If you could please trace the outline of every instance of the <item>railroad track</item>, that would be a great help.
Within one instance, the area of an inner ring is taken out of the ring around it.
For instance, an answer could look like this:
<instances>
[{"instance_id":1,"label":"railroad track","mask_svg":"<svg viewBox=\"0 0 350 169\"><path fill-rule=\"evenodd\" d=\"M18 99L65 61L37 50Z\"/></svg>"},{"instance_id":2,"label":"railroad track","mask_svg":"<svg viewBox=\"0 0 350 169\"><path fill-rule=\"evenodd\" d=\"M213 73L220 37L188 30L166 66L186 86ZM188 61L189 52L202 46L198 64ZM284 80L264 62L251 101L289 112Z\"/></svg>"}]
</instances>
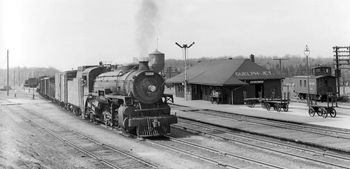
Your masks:
<instances>
[{"instance_id":1,"label":"railroad track","mask_svg":"<svg viewBox=\"0 0 350 169\"><path fill-rule=\"evenodd\" d=\"M131 169L158 168L157 165L151 163L146 161L141 158L128 153L106 144L104 144L92 138L70 129L65 128L50 120L45 118L38 115L34 112L30 110L20 107L29 116L25 116L22 114L16 113L30 123L37 126L44 131L48 133L59 140L65 143L79 151L84 154L99 161L103 165L99 165L95 167L102 168L127 169ZM8 108L13 110L12 113L17 111L12 109L14 108L9 106Z\"/></svg>"},{"instance_id":2,"label":"railroad track","mask_svg":"<svg viewBox=\"0 0 350 169\"><path fill-rule=\"evenodd\" d=\"M250 168L289 168L287 167L283 167L259 160L248 158L250 157L242 157L229 152L219 150L203 146L197 144L172 137L169 137L168 140L158 140L146 139L147 142L170 150L182 153L218 166L218 167L231 168L241 168L249 166L253 166ZM59 126L53 129L48 129L47 126L53 123L44 119L40 118L35 113L21 107L23 109L28 112L33 116L36 116L32 122L39 126L44 130L50 130L49 133L58 139L68 144L91 157L101 161L107 168L156 168L156 166L147 162L143 163L141 158L141 165L123 167L119 164L113 166L110 161L102 162L105 158L79 145L73 140L85 140L90 141L85 144L102 144L95 140L74 131L65 129ZM181 126L176 128L184 129L182 128L190 129L192 124L192 131L206 135L211 135L211 137L221 138L222 139L237 143L238 142L227 137L223 137L219 135L212 135L212 132L204 132L194 128L192 122L184 122L180 121ZM315 160L317 163L338 168L348 168L349 164L345 165L335 165L319 160ZM198 127L208 131L213 130L219 131L219 133L227 133L229 132L217 129L213 129L213 126L197 126ZM341 156L338 155L326 154L326 156L336 160ZM259 148L269 151L286 155L287 154L273 150L269 150L263 147ZM109 149L103 149L107 147L101 147L102 151L112 151ZM304 156L292 156L301 159L306 157ZM314 154L321 154L321 152L314 152ZM344 158L341 160L349 160L348 158ZM310 160L313 158L306 158L306 160ZM298 151L307 151L301 149ZM128 162L127 164L134 163L132 162ZM80 143L84 141L76 141ZM207 152L203 155L203 151ZM231 159L235 159L233 163ZM324 151L322 155L325 155Z\"/></svg>"},{"instance_id":3,"label":"railroad track","mask_svg":"<svg viewBox=\"0 0 350 169\"><path fill-rule=\"evenodd\" d=\"M309 147L301 146L300 145L282 142L280 140L276 140L269 138L253 135L245 133L239 133L236 131L225 128L220 127L209 124L196 121L188 119L180 119L178 123L172 127L182 130L185 130L194 133L231 142L235 144L240 144L244 146L262 150L281 155L290 157L311 163L319 164L323 166L320 167L345 168L350 168L350 156L346 154L342 154L333 152L329 152ZM261 163L267 163L262 161L261 161Z\"/></svg>"},{"instance_id":4,"label":"railroad track","mask_svg":"<svg viewBox=\"0 0 350 169\"><path fill-rule=\"evenodd\" d=\"M165 141L164 139L159 140L145 139L145 141L151 144L177 152L206 162L218 166L216 167L234 169L243 168L248 166L248 168L268 168L283 169L283 167L254 159L242 157L229 152L222 151L215 149L199 145L172 137L168 137ZM23 107L19 107L33 116L31 122L35 124L55 137L87 155L100 161L108 167L113 168L156 168L156 166L145 164L129 166L131 165L126 166L128 167L122 166L114 165L109 161L103 160L107 157L101 157L89 151L90 147L105 146L101 148L94 148L100 151L104 151L109 152L112 147L104 147L108 145L104 145L91 138L74 131L65 129L60 126L54 126L54 129L51 129L50 125L58 125L53 122L43 117L39 116L34 112ZM85 148L76 144L79 144L79 142L90 146ZM136 162L126 162L126 164L132 164ZM107 159L111 159L110 157Z\"/></svg>"},{"instance_id":5,"label":"railroad track","mask_svg":"<svg viewBox=\"0 0 350 169\"><path fill-rule=\"evenodd\" d=\"M255 117L246 115L231 113L220 111L204 109L194 109L189 107L177 105L170 105L182 111L186 111L195 112L199 114L202 114L214 116L228 118L234 120L235 120L240 123L245 122L243 123L248 123L254 125L265 126L285 129L288 130L300 131L303 132L315 134L322 136L326 136L348 140L350 141L350 130L322 126L307 124L305 124L294 122L280 120L264 118L260 117Z\"/></svg>"},{"instance_id":6,"label":"railroad track","mask_svg":"<svg viewBox=\"0 0 350 169\"><path fill-rule=\"evenodd\" d=\"M229 152L203 146L187 141L175 138L176 137L167 136L168 139L166 141L162 140L145 139L145 141L157 146L168 149L175 152L181 153L206 162L210 163L219 167L227 168L231 169L250 168L265 168L284 169L284 168L274 164L257 160L252 158L248 158L239 156Z\"/></svg>"}]
</instances>

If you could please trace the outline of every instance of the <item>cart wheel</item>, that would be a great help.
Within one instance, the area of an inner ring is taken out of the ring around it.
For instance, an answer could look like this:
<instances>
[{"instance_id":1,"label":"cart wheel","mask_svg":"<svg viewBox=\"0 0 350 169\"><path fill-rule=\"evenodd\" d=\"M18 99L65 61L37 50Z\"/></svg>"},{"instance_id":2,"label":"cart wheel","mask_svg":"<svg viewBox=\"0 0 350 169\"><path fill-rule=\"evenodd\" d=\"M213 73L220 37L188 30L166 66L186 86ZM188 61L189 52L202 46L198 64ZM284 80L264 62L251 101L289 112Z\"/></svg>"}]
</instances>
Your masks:
<instances>
[{"instance_id":1,"label":"cart wheel","mask_svg":"<svg viewBox=\"0 0 350 169\"><path fill-rule=\"evenodd\" d=\"M280 104L276 104L276 111L280 112L281 110L281 105Z\"/></svg>"},{"instance_id":2,"label":"cart wheel","mask_svg":"<svg viewBox=\"0 0 350 169\"><path fill-rule=\"evenodd\" d=\"M268 111L270 111L271 106L270 106L269 102L268 104L267 102L265 106Z\"/></svg>"},{"instance_id":3,"label":"cart wheel","mask_svg":"<svg viewBox=\"0 0 350 169\"><path fill-rule=\"evenodd\" d=\"M89 117L90 122L94 123L96 121L95 117L93 113L90 113L90 119Z\"/></svg>"},{"instance_id":4,"label":"cart wheel","mask_svg":"<svg viewBox=\"0 0 350 169\"><path fill-rule=\"evenodd\" d=\"M283 110L286 112L288 112L289 106L288 108L288 104L286 104L284 108L283 106Z\"/></svg>"},{"instance_id":5,"label":"cart wheel","mask_svg":"<svg viewBox=\"0 0 350 169\"><path fill-rule=\"evenodd\" d=\"M324 108L321 109L322 117L325 118L328 116L328 113L326 109Z\"/></svg>"},{"instance_id":6,"label":"cart wheel","mask_svg":"<svg viewBox=\"0 0 350 169\"><path fill-rule=\"evenodd\" d=\"M330 112L330 116L333 118L337 117L336 116L336 111L333 107Z\"/></svg>"},{"instance_id":7,"label":"cart wheel","mask_svg":"<svg viewBox=\"0 0 350 169\"><path fill-rule=\"evenodd\" d=\"M317 110L317 115L320 116L324 115L322 113L322 108L319 108L318 112Z\"/></svg>"},{"instance_id":8,"label":"cart wheel","mask_svg":"<svg viewBox=\"0 0 350 169\"><path fill-rule=\"evenodd\" d=\"M312 108L310 108L309 110L309 114L312 118L315 114L315 110Z\"/></svg>"}]
</instances>

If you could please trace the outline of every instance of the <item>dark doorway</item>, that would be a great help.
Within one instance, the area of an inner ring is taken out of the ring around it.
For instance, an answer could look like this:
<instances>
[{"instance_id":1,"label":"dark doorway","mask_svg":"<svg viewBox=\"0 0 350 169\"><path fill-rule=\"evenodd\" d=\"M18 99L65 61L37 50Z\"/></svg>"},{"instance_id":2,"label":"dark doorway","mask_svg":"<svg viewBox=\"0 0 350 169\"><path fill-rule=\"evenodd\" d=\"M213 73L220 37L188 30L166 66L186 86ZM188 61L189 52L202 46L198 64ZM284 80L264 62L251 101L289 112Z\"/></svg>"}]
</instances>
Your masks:
<instances>
[{"instance_id":1,"label":"dark doorway","mask_svg":"<svg viewBox=\"0 0 350 169\"><path fill-rule=\"evenodd\" d=\"M192 85L192 100L202 100L202 90L201 85Z\"/></svg>"},{"instance_id":2,"label":"dark doorway","mask_svg":"<svg viewBox=\"0 0 350 169\"><path fill-rule=\"evenodd\" d=\"M258 98L265 96L264 95L263 90L264 92L264 87L263 86L265 85L261 84L255 84L255 97Z\"/></svg>"}]
</instances>

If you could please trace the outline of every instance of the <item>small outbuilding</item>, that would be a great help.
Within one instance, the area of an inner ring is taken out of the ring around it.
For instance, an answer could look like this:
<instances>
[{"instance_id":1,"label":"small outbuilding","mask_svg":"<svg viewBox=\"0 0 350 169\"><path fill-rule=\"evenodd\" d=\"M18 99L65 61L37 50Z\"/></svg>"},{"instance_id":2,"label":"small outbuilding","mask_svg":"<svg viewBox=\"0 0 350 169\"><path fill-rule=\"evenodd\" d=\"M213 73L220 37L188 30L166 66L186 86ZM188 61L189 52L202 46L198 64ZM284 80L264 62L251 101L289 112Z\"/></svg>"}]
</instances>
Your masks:
<instances>
[{"instance_id":1,"label":"small outbuilding","mask_svg":"<svg viewBox=\"0 0 350 169\"><path fill-rule=\"evenodd\" d=\"M187 70L187 98L190 100L212 100L213 96L214 95L219 98L220 103L229 104L242 104L245 97L246 98L277 98L281 97L281 83L282 77L271 71L255 63L253 57L252 60L248 59L230 59L214 60L202 62L192 67ZM166 83L174 84L175 90L175 95L178 97L184 97L184 86L185 76L183 71L181 74L167 80Z\"/></svg>"}]
</instances>

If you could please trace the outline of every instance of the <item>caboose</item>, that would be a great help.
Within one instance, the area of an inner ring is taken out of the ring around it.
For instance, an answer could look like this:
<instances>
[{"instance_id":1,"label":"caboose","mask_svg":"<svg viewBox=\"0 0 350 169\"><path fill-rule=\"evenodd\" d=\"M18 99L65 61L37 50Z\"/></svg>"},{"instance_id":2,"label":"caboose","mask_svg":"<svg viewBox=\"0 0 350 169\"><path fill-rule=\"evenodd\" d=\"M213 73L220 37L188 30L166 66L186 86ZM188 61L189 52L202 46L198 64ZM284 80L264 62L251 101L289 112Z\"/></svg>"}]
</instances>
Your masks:
<instances>
[{"instance_id":1,"label":"caboose","mask_svg":"<svg viewBox=\"0 0 350 169\"><path fill-rule=\"evenodd\" d=\"M331 67L325 66L318 66L313 68L312 69L312 74L309 78L309 92L310 98L315 100L326 101L328 95L335 95L336 93L336 77L332 75ZM300 99L306 99L307 97L308 89L307 80L307 76L294 76L293 79L295 93L297 94Z\"/></svg>"}]
</instances>

